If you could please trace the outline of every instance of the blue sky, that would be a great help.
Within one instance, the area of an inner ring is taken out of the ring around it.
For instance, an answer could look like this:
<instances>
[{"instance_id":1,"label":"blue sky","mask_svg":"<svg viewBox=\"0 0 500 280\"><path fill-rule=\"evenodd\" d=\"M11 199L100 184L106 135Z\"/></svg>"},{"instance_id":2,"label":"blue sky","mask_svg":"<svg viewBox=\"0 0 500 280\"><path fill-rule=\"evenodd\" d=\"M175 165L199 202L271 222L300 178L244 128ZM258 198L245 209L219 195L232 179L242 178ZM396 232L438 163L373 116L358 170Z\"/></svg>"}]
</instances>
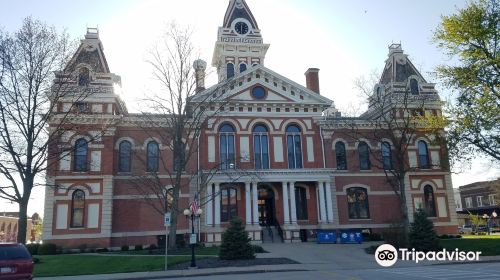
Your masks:
<instances>
[{"instance_id":1,"label":"blue sky","mask_svg":"<svg viewBox=\"0 0 500 280\"><path fill-rule=\"evenodd\" d=\"M465 6L465 1L437 1L433 0L411 1L380 1L356 0L344 1L322 0L247 0L263 34L264 42L271 44L264 63L267 67L301 84L305 84L304 72L310 67L320 68L320 93L335 101L337 107L343 111L362 110L360 95L353 87L353 80L362 75L368 76L373 70L380 70L384 65L390 43L400 43L415 65L430 82L436 82L431 73L438 64L449 62L447 57L432 42L433 32L439 23L441 15L449 15L458 8ZM151 90L151 70L145 62L147 51L156 41L168 22L173 20L182 25L189 25L194 29L193 42L199 51L200 57L210 63L218 28L222 23L228 0L146 0L140 1L124 0L48 1L20 0L14 1L0 0L0 26L7 31L14 31L20 27L23 18L30 15L53 25L61 31L64 27L72 38L82 38L86 31L86 27L98 27L110 70L122 77L123 97L132 112L141 104L135 100ZM471 170L453 176L454 187L479 180L492 179L500 175L498 168L490 168L485 161L473 161ZM43 210L43 192L39 190L34 195L30 212ZM442 99L448 98L449 92L438 85ZM215 82L215 77L208 77L207 85ZM13 209L0 203L0 208Z\"/></svg>"}]
</instances>

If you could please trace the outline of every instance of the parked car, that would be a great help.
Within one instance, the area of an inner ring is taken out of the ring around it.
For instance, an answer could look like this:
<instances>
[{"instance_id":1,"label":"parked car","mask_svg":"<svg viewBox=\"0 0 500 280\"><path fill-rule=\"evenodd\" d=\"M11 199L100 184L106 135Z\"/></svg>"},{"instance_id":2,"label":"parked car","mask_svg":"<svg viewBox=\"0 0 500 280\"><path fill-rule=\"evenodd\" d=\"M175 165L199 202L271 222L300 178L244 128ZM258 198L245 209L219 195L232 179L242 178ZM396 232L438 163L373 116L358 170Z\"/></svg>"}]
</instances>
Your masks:
<instances>
[{"instance_id":1,"label":"parked car","mask_svg":"<svg viewBox=\"0 0 500 280\"><path fill-rule=\"evenodd\" d=\"M0 280L18 280L22 279L33 280L33 269L34 265L33 262L32 257L26 248L23 244L7 243L0 243Z\"/></svg>"},{"instance_id":2,"label":"parked car","mask_svg":"<svg viewBox=\"0 0 500 280\"><path fill-rule=\"evenodd\" d=\"M459 226L458 230L460 234L471 234L473 230L472 226L470 225L464 225L460 227Z\"/></svg>"}]
</instances>

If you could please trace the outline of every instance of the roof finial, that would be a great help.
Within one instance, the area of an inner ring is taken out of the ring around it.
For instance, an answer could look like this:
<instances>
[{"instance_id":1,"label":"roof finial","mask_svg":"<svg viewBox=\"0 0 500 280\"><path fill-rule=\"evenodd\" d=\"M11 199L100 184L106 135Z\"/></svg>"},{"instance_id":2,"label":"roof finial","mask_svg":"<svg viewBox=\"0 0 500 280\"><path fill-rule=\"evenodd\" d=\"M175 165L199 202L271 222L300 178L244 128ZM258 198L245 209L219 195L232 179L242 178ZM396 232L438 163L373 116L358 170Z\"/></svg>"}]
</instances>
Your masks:
<instances>
[{"instance_id":1,"label":"roof finial","mask_svg":"<svg viewBox=\"0 0 500 280\"><path fill-rule=\"evenodd\" d=\"M98 27L87 27L87 32L85 36L85 39L99 39L99 32Z\"/></svg>"}]
</instances>

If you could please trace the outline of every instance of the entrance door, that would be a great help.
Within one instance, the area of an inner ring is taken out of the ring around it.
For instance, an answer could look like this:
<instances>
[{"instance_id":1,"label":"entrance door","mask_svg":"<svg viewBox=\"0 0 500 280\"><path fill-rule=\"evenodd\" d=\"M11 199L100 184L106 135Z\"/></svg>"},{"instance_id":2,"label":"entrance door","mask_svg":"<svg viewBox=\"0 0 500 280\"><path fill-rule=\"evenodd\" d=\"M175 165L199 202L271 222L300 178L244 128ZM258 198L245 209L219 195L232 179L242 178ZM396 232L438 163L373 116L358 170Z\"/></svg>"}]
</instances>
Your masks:
<instances>
[{"instance_id":1,"label":"entrance door","mask_svg":"<svg viewBox=\"0 0 500 280\"><path fill-rule=\"evenodd\" d=\"M258 200L259 222L260 226L270 226L274 224L275 216L275 198L274 193L271 187L266 185L258 185Z\"/></svg>"}]
</instances>

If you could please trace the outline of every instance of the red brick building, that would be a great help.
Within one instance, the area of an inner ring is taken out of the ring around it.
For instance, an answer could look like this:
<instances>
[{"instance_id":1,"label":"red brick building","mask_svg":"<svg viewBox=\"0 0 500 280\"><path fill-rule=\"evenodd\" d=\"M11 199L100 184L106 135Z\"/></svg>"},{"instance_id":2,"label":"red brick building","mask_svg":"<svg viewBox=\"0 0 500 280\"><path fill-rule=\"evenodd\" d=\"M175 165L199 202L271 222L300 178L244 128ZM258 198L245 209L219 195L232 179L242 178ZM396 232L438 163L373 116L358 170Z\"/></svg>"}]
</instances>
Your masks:
<instances>
[{"instance_id":1,"label":"red brick building","mask_svg":"<svg viewBox=\"0 0 500 280\"><path fill-rule=\"evenodd\" d=\"M320 94L319 69L311 68L306 71L306 87L266 68L264 61L269 44L264 44L257 22L244 0L231 0L218 33L212 64L218 71L219 83L205 90L201 74L198 81L199 92L193 102L198 102L208 95L213 95L225 101L219 112L203 122L196 156L188 164L185 170L220 168L202 191L204 213L200 219L200 237L204 243L219 243L221 235L230 218L237 216L244 221L252 239L258 243L267 238L268 230L280 232L284 241L297 238L300 231L313 238L316 230L368 229L380 233L400 218L399 199L386 181L384 170L371 162L369 151L380 151L390 157L391 145L387 140L355 139L348 137L347 118L342 118L331 100ZM58 74L55 84L66 82L74 92L84 88L92 94L76 104L70 97L60 102L57 113L77 113L78 127L73 127L62 135L58 147L67 149L59 156L52 147L50 159L53 167L47 175L43 241L73 246L83 243L107 247L155 243L157 236L164 234L163 217L141 199L141 195L131 187L133 174L155 171L168 189L168 169L172 169L174 155L156 134L167 128L146 121L143 115L129 113L114 88L121 78L110 72L97 31L90 30L64 72ZM423 132L415 136L407 154L407 160L412 169L405 178L407 205L410 215L419 207L427 208L439 233L456 233L457 226L451 179L443 146L433 144L432 136ZM400 45L392 45L382 76L375 90L377 94L410 91L417 98L428 100L424 113L441 116L441 102L433 84L426 81L403 52ZM180 193L179 207L186 209L199 188L185 175ZM375 112L369 109L356 120L368 131L376 129L368 125ZM190 232L189 222L180 213L177 233ZM204 71L205 64L199 60L195 66L198 71ZM158 158L166 159L167 165L158 166ZM252 173L235 179L230 175ZM216 107L207 110L220 110Z\"/></svg>"}]
</instances>

